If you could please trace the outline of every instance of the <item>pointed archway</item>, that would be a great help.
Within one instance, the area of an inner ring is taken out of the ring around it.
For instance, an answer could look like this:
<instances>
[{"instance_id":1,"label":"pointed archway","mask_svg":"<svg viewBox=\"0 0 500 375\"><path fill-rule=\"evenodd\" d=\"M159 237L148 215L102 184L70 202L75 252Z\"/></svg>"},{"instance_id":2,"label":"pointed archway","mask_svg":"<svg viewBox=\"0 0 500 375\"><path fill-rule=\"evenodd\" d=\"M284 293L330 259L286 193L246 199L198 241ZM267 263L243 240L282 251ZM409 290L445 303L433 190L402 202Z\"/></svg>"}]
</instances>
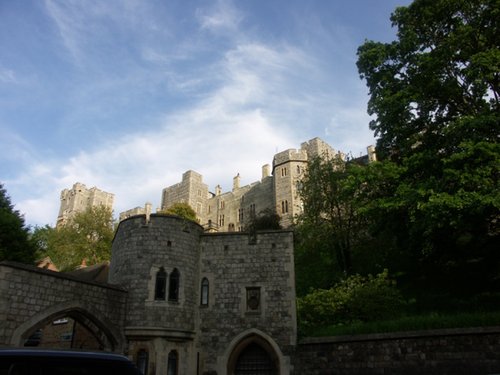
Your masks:
<instances>
[{"instance_id":1,"label":"pointed archway","mask_svg":"<svg viewBox=\"0 0 500 375\"><path fill-rule=\"evenodd\" d=\"M239 336L230 346L231 353L228 357L226 370L227 375L278 375L282 373L281 369L283 365L283 357L280 350L272 339L263 333L256 330L251 331Z\"/></svg>"},{"instance_id":2,"label":"pointed archway","mask_svg":"<svg viewBox=\"0 0 500 375\"><path fill-rule=\"evenodd\" d=\"M251 342L240 352L238 357L236 360L233 371L235 375L273 375L277 374L275 361L269 352L256 342Z\"/></svg>"},{"instance_id":3,"label":"pointed archway","mask_svg":"<svg viewBox=\"0 0 500 375\"><path fill-rule=\"evenodd\" d=\"M98 344L99 350L114 351L121 351L125 341L119 330L97 311L91 308L82 305L76 301L71 301L56 305L37 314L16 328L11 338L11 345L17 347L23 346L33 333L42 328L57 320L68 318L72 319L90 333Z\"/></svg>"}]
</instances>

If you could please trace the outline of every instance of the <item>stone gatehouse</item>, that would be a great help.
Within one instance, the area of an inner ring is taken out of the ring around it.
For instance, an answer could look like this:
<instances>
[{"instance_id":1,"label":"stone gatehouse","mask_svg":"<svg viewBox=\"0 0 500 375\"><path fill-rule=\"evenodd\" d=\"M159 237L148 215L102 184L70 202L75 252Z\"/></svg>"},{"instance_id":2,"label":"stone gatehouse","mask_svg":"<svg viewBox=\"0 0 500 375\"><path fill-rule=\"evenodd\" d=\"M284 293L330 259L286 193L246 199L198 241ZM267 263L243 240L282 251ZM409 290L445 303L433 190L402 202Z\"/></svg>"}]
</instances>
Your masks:
<instances>
[{"instance_id":1,"label":"stone gatehouse","mask_svg":"<svg viewBox=\"0 0 500 375\"><path fill-rule=\"evenodd\" d=\"M291 231L272 231L253 234L235 232L231 233L205 233L200 225L174 216L158 215L137 215L120 222L113 244L108 284L100 284L53 272L5 262L0 264L0 346L22 346L33 333L48 323L67 316L78 321L92 333L103 349L126 353L146 374L226 374L245 373L248 368L271 374L288 374L292 372L292 358L296 345L296 318L293 251L293 235Z\"/></svg>"}]
</instances>

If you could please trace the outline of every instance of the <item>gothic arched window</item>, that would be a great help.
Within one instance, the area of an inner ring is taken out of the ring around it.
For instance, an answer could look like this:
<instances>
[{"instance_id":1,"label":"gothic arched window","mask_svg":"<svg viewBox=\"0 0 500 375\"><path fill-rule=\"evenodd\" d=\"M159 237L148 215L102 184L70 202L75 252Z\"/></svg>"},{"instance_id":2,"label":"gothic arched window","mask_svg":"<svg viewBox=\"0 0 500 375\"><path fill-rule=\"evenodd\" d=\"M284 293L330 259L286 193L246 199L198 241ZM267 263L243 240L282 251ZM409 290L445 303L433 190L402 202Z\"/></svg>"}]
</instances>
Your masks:
<instances>
[{"instance_id":1,"label":"gothic arched window","mask_svg":"<svg viewBox=\"0 0 500 375\"><path fill-rule=\"evenodd\" d=\"M207 278L203 278L203 279L201 283L201 305L206 306L208 305L209 301L209 282Z\"/></svg>"},{"instance_id":2,"label":"gothic arched window","mask_svg":"<svg viewBox=\"0 0 500 375\"><path fill-rule=\"evenodd\" d=\"M177 351L173 350L169 353L168 357L167 370L167 375L177 375L178 363L178 356Z\"/></svg>"},{"instance_id":3,"label":"gothic arched window","mask_svg":"<svg viewBox=\"0 0 500 375\"><path fill-rule=\"evenodd\" d=\"M179 271L175 268L170 275L169 284L169 293L168 297L170 301L178 301L179 297L179 291L180 275Z\"/></svg>"},{"instance_id":4,"label":"gothic arched window","mask_svg":"<svg viewBox=\"0 0 500 375\"><path fill-rule=\"evenodd\" d=\"M166 294L166 288L167 274L164 269L162 266L156 274L155 287L155 300L165 300Z\"/></svg>"},{"instance_id":5,"label":"gothic arched window","mask_svg":"<svg viewBox=\"0 0 500 375\"><path fill-rule=\"evenodd\" d=\"M142 349L138 351L137 356L137 367L142 374L145 375L147 374L148 362L148 353L146 350Z\"/></svg>"}]
</instances>

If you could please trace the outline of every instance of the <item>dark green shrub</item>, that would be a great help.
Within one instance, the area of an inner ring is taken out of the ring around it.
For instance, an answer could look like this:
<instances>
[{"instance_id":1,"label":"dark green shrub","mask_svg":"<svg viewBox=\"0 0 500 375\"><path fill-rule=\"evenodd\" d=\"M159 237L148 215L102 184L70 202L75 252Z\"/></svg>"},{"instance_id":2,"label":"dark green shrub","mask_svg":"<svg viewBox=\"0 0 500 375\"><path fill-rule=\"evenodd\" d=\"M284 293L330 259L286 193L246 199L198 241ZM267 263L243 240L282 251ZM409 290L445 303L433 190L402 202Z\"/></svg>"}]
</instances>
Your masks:
<instances>
[{"instance_id":1,"label":"dark green shrub","mask_svg":"<svg viewBox=\"0 0 500 375\"><path fill-rule=\"evenodd\" d=\"M391 319L400 315L403 311L405 303L394 282L389 279L387 269L385 271L375 276L370 275L366 277L359 275L353 275L335 285L333 288L327 290L321 289L313 290L305 296L298 299L298 310L299 322L302 327L307 328L328 325L343 325L355 323Z\"/></svg>"}]
</instances>

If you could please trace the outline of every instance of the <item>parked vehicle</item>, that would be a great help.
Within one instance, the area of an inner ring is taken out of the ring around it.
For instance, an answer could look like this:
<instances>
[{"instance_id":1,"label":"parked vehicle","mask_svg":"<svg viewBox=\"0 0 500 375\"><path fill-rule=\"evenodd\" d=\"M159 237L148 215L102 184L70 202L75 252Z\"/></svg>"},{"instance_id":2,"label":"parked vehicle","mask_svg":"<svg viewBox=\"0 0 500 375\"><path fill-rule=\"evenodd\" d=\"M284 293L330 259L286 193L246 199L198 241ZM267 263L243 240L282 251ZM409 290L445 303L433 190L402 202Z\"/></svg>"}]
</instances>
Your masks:
<instances>
[{"instance_id":1,"label":"parked vehicle","mask_svg":"<svg viewBox=\"0 0 500 375\"><path fill-rule=\"evenodd\" d=\"M115 354L99 352L64 351L29 349L0 349L0 375L106 375L112 374L123 375L142 375L139 371L126 357Z\"/></svg>"}]
</instances>

